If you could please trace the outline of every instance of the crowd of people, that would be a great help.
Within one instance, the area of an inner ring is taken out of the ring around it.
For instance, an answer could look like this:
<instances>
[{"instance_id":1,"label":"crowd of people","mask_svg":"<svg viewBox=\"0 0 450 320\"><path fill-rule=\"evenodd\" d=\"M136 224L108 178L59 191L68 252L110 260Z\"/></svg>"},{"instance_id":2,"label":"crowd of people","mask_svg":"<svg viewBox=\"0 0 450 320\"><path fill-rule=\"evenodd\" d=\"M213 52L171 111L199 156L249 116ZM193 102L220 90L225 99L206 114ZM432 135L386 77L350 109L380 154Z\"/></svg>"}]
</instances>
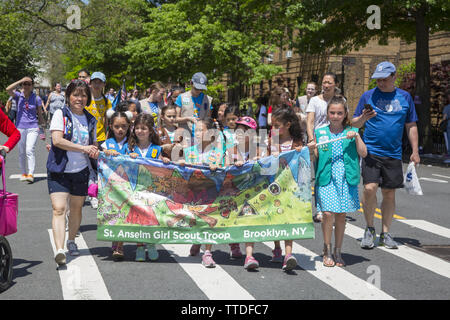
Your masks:
<instances>
[{"instance_id":1,"label":"crowd of people","mask_svg":"<svg viewBox=\"0 0 450 320\"><path fill-rule=\"evenodd\" d=\"M382 230L379 244L391 249L398 247L389 231L395 208L395 190L402 187L402 135L405 127L412 149L411 162L419 163L417 120L414 103L408 92L395 87L396 69L391 62L381 62L371 77L377 81L377 87L363 94L352 117L344 96L339 93L336 74L329 72L324 75L320 87L314 82L307 83L305 94L293 100L288 89L281 87L273 88L269 99L261 97L256 100L258 108L244 111L236 105L214 101L207 93L207 77L201 72L193 74L188 92L179 86L166 86L160 82L153 83L142 98L137 90L133 90L126 99L113 108L115 93L111 88L105 96L106 76L101 72L89 73L87 69L80 70L77 79L71 81L63 94L58 83L45 104L33 91L33 79L25 77L6 88L16 105L15 122L21 136L19 144L19 164L22 171L22 179L32 183L35 164L35 147L38 136L46 126L44 118L48 114L51 141L48 145L48 187L53 209L52 227L57 251L55 260L58 265L66 264L64 245L67 214L69 235L66 245L70 255L80 255L75 240L81 223L82 207L90 185L96 180L97 160L100 150L111 156L122 154L171 162L181 165L206 165L212 170L234 165L240 166L263 157L308 147L310 152L315 192L316 222L321 222L324 241L323 254L323 266L346 266L341 254L347 212L353 212L360 209L359 185L361 175L363 179L362 204L367 225L361 244L361 248L374 248L376 233L373 218L377 202L376 193L380 186L382 197ZM284 259L280 242L275 240L272 261L281 264L283 270L289 271L296 267L297 262L292 253L292 239L284 242ZM153 244L136 243L136 261L157 260L159 254ZM254 243L246 243L244 267L248 270L259 268L259 262L253 257ZM215 267L211 244L206 244L201 263L206 267ZM123 242L113 242L111 252L114 261L124 260ZM244 257L239 243L232 243L230 247L230 258L237 259ZM260 135L265 129L270 129L266 143L256 144L251 139ZM193 257L200 254L201 245L192 245L190 253ZM98 206L94 195L90 200L93 207ZM335 233L335 245L332 249L333 225ZM360 129L365 129L362 138ZM14 91L20 85L22 90Z\"/></svg>"}]
</instances>

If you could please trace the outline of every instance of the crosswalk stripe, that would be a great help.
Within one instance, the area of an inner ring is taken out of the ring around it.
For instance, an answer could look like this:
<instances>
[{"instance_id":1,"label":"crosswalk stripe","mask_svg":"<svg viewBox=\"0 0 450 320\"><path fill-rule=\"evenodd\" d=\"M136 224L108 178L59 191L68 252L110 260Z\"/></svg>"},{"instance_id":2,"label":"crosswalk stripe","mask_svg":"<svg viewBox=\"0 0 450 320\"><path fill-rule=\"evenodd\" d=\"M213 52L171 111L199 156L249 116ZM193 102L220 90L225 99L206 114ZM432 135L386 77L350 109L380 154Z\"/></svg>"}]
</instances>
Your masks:
<instances>
[{"instance_id":1,"label":"crosswalk stripe","mask_svg":"<svg viewBox=\"0 0 450 320\"><path fill-rule=\"evenodd\" d=\"M414 220L407 219L403 220L398 220L413 227L415 227L423 230L443 237L450 238L450 229L440 226L424 220Z\"/></svg>"},{"instance_id":2,"label":"crosswalk stripe","mask_svg":"<svg viewBox=\"0 0 450 320\"><path fill-rule=\"evenodd\" d=\"M408 261L420 267L427 269L440 275L445 277L450 278L450 263L447 262L441 259L404 245L399 244L398 249L388 249L382 246L378 246L378 248ZM364 229L360 228L349 223L347 223L345 233L349 236L356 239L362 238L364 233Z\"/></svg>"},{"instance_id":3,"label":"crosswalk stripe","mask_svg":"<svg viewBox=\"0 0 450 320\"><path fill-rule=\"evenodd\" d=\"M331 268L323 266L322 258L315 253L300 245L293 241L293 254L297 260L298 265L312 275L346 296L351 299L360 300L396 300L394 298L370 283L361 279L340 267ZM265 242L263 243L271 249L273 246L273 242Z\"/></svg>"},{"instance_id":4,"label":"crosswalk stripe","mask_svg":"<svg viewBox=\"0 0 450 320\"><path fill-rule=\"evenodd\" d=\"M80 236L75 239L80 251L80 256L74 257L70 256L66 251L66 267L59 267L58 270L61 282L64 300L111 300L111 298L95 261L91 255L88 247L81 234ZM48 229L50 239L54 254L56 256L56 249L53 237L53 233L51 229ZM66 232L66 240L68 236Z\"/></svg>"},{"instance_id":5,"label":"crosswalk stripe","mask_svg":"<svg viewBox=\"0 0 450 320\"><path fill-rule=\"evenodd\" d=\"M242 287L222 268L218 265L214 268L205 268L201 263L201 258L189 256L190 248L191 245L171 244L164 244L163 246L168 252L172 252L171 257L175 259L177 262L191 278L210 300L255 300L255 298L246 290Z\"/></svg>"},{"instance_id":6,"label":"crosswalk stripe","mask_svg":"<svg viewBox=\"0 0 450 320\"><path fill-rule=\"evenodd\" d=\"M450 176L448 176L437 174L431 174L434 176L445 178L450 179Z\"/></svg>"},{"instance_id":7,"label":"crosswalk stripe","mask_svg":"<svg viewBox=\"0 0 450 320\"><path fill-rule=\"evenodd\" d=\"M38 174L33 174L33 177L36 178L47 178L47 173L36 173ZM20 179L22 175L20 174L13 174L9 176L9 179Z\"/></svg>"}]
</instances>

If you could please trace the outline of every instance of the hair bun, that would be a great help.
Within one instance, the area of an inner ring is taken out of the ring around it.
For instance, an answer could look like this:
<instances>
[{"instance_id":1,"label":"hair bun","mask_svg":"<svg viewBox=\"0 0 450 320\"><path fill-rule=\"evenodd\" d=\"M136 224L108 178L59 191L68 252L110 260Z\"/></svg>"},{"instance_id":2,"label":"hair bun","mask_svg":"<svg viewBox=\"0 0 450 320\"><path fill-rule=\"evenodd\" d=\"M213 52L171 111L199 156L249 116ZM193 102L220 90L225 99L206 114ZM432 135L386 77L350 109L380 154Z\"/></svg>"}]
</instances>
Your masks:
<instances>
[{"instance_id":1,"label":"hair bun","mask_svg":"<svg viewBox=\"0 0 450 320\"><path fill-rule=\"evenodd\" d=\"M106 112L106 115L107 119L110 119L113 115L115 112L112 108L110 110L109 108Z\"/></svg>"},{"instance_id":2,"label":"hair bun","mask_svg":"<svg viewBox=\"0 0 450 320\"><path fill-rule=\"evenodd\" d=\"M127 110L127 111L124 112L129 120L131 121L133 117L133 113L132 112Z\"/></svg>"}]
</instances>

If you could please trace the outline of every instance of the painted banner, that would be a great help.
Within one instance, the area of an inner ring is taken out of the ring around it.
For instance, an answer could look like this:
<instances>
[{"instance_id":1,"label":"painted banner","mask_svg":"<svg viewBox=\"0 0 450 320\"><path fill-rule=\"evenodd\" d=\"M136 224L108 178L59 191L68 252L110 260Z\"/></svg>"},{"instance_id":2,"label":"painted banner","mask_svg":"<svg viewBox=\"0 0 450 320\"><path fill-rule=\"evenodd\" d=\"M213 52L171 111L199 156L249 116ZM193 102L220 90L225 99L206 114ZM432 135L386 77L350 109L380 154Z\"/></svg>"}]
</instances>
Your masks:
<instances>
[{"instance_id":1,"label":"painted banner","mask_svg":"<svg viewBox=\"0 0 450 320\"><path fill-rule=\"evenodd\" d=\"M310 156L307 147L301 151L292 151L246 163L241 167L234 166L214 171L202 166L179 166L171 163L166 165L162 161L139 158L133 159L128 156L111 157L101 153L99 159L98 227L97 240L114 241L156 243L185 243L208 244L255 242L279 240L314 238L314 225L312 221Z\"/></svg>"}]
</instances>

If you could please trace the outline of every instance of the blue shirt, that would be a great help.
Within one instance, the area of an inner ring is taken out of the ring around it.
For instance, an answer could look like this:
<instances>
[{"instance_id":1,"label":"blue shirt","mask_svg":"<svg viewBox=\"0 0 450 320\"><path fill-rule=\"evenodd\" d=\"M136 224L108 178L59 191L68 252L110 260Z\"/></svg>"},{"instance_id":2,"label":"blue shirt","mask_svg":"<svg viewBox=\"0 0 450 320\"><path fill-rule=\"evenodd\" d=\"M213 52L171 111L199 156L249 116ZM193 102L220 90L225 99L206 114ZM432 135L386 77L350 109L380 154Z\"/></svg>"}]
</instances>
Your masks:
<instances>
[{"instance_id":1,"label":"blue shirt","mask_svg":"<svg viewBox=\"0 0 450 320\"><path fill-rule=\"evenodd\" d=\"M367 147L369 153L379 156L402 159L402 142L403 130L406 123L416 122L418 119L412 97L409 93L401 89L397 88L392 92L382 92L377 87L364 93L361 97L354 113L354 117L360 116L364 108L364 104L369 104L373 107L377 114L375 117L366 121L363 139Z\"/></svg>"}]
</instances>

